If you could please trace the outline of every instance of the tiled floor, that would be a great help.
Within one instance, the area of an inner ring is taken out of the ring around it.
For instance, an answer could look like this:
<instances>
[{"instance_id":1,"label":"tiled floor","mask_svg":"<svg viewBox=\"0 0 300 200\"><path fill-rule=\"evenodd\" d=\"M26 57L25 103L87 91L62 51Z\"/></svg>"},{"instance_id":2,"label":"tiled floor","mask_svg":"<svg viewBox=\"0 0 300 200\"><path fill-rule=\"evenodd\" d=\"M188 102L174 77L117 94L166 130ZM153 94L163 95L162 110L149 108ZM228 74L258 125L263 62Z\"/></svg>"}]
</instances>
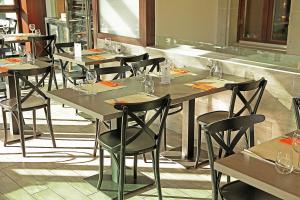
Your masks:
<instances>
[{"instance_id":1,"label":"tiled floor","mask_svg":"<svg viewBox=\"0 0 300 200\"><path fill-rule=\"evenodd\" d=\"M98 164L98 158L92 157L92 152L94 133L94 124L75 114L75 110L72 108L64 107L52 101L52 114L55 136L56 136L57 148L51 148L52 143L49 137L44 114L42 110L37 112L38 124L38 131L45 133L40 137L26 141L27 158L23 158L21 154L20 144L16 143L5 147L0 142L0 199L6 199L29 200L35 199L42 200L59 200L63 199L70 200L106 200L102 193L82 179L97 174ZM187 199L198 200L211 199L210 173L209 169L191 169L187 170L177 164L161 157L161 175L163 195L164 199ZM155 185L142 191L136 192L133 196L129 196L128 199L157 199ZM153 179L152 166L151 162L146 163L139 157L138 166L139 171ZM180 136L174 133L169 133L168 139L172 147L180 144ZM31 113L25 113L26 124L32 124ZM105 157L105 166L110 167L110 156ZM132 166L131 159L128 159L127 166ZM1 131L1 137L3 137L3 131Z\"/></svg>"}]
</instances>

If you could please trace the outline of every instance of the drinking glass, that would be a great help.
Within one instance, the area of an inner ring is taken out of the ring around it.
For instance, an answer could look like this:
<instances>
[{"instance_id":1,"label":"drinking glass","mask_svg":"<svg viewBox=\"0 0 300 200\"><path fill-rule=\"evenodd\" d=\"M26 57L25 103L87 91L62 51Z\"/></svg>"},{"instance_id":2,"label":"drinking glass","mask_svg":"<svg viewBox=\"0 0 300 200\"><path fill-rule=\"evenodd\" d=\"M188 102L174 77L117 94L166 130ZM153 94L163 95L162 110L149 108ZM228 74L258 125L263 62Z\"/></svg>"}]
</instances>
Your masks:
<instances>
[{"instance_id":1,"label":"drinking glass","mask_svg":"<svg viewBox=\"0 0 300 200\"><path fill-rule=\"evenodd\" d=\"M41 34L41 33L40 29L36 29L35 32L36 35L40 36Z\"/></svg>"},{"instance_id":2,"label":"drinking glass","mask_svg":"<svg viewBox=\"0 0 300 200\"><path fill-rule=\"evenodd\" d=\"M33 34L35 30L35 24L29 24L29 29L32 33Z\"/></svg>"},{"instance_id":3,"label":"drinking glass","mask_svg":"<svg viewBox=\"0 0 300 200\"><path fill-rule=\"evenodd\" d=\"M295 132L293 135L292 142L293 140L292 144L294 151L298 153L298 158L296 166L294 166L294 171L298 173L300 173L300 132Z\"/></svg>"},{"instance_id":4,"label":"drinking glass","mask_svg":"<svg viewBox=\"0 0 300 200\"><path fill-rule=\"evenodd\" d=\"M111 47L112 43L111 38L105 38L104 41L104 49L110 51L111 49Z\"/></svg>"},{"instance_id":5,"label":"drinking glass","mask_svg":"<svg viewBox=\"0 0 300 200\"><path fill-rule=\"evenodd\" d=\"M6 35L8 33L9 29L9 25L10 24L6 23L4 24L3 25L3 30L5 33Z\"/></svg>"},{"instance_id":6,"label":"drinking glass","mask_svg":"<svg viewBox=\"0 0 300 200\"><path fill-rule=\"evenodd\" d=\"M136 75L138 78L142 83L145 82L146 78L146 71L144 70L137 70L136 73Z\"/></svg>"},{"instance_id":7,"label":"drinking glass","mask_svg":"<svg viewBox=\"0 0 300 200\"><path fill-rule=\"evenodd\" d=\"M144 90L146 94L151 95L154 93L154 81L153 81L151 76L147 75L146 78L146 80L144 82Z\"/></svg>"},{"instance_id":8,"label":"drinking glass","mask_svg":"<svg viewBox=\"0 0 300 200\"><path fill-rule=\"evenodd\" d=\"M283 174L290 174L293 170L293 152L290 150L286 151L278 151L277 154L275 164L275 168L278 173Z\"/></svg>"},{"instance_id":9,"label":"drinking glass","mask_svg":"<svg viewBox=\"0 0 300 200\"><path fill-rule=\"evenodd\" d=\"M26 58L25 57L26 53L25 48L23 45L19 45L17 49L19 56L20 56L22 61L21 60L22 63L26 62Z\"/></svg>"},{"instance_id":10,"label":"drinking glass","mask_svg":"<svg viewBox=\"0 0 300 200\"><path fill-rule=\"evenodd\" d=\"M89 87L88 92L90 94L95 94L94 89L93 91L94 87L94 83L96 83L97 79L97 74L95 70L88 70L86 73L86 80L89 85L90 89Z\"/></svg>"}]
</instances>

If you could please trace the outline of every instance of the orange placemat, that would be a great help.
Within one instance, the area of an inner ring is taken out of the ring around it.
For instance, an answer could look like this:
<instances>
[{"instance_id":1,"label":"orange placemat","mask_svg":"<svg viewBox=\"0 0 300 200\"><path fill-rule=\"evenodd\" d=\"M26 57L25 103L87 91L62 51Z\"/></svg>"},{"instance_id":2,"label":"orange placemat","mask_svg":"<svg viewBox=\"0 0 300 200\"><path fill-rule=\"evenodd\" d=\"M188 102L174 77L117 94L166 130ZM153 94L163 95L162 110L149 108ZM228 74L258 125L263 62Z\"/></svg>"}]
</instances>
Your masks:
<instances>
[{"instance_id":1,"label":"orange placemat","mask_svg":"<svg viewBox=\"0 0 300 200\"><path fill-rule=\"evenodd\" d=\"M196 83L192 84L192 87L196 89L199 89L207 91L209 90L216 89L216 87L214 87L211 83L199 82L200 83Z\"/></svg>"},{"instance_id":2,"label":"orange placemat","mask_svg":"<svg viewBox=\"0 0 300 200\"><path fill-rule=\"evenodd\" d=\"M102 60L107 59L105 57L98 55L94 55L90 56L85 57L92 60Z\"/></svg>"},{"instance_id":3,"label":"orange placemat","mask_svg":"<svg viewBox=\"0 0 300 200\"><path fill-rule=\"evenodd\" d=\"M88 51L98 53L102 53L106 51L102 49L101 49L88 49Z\"/></svg>"},{"instance_id":4,"label":"orange placemat","mask_svg":"<svg viewBox=\"0 0 300 200\"><path fill-rule=\"evenodd\" d=\"M111 87L116 87L121 86L123 85L117 82L109 81L101 81L95 84L97 84L106 86Z\"/></svg>"},{"instance_id":5,"label":"orange placemat","mask_svg":"<svg viewBox=\"0 0 300 200\"><path fill-rule=\"evenodd\" d=\"M21 59L15 58L6 58L5 60L9 62L15 62L13 63L17 62L21 62Z\"/></svg>"},{"instance_id":6,"label":"orange placemat","mask_svg":"<svg viewBox=\"0 0 300 200\"><path fill-rule=\"evenodd\" d=\"M190 71L186 69L174 68L176 69L173 69L169 72L171 72L171 75L180 75L189 73Z\"/></svg>"},{"instance_id":7,"label":"orange placemat","mask_svg":"<svg viewBox=\"0 0 300 200\"><path fill-rule=\"evenodd\" d=\"M3 73L8 72L8 68L4 66L0 66L0 73Z\"/></svg>"}]
</instances>

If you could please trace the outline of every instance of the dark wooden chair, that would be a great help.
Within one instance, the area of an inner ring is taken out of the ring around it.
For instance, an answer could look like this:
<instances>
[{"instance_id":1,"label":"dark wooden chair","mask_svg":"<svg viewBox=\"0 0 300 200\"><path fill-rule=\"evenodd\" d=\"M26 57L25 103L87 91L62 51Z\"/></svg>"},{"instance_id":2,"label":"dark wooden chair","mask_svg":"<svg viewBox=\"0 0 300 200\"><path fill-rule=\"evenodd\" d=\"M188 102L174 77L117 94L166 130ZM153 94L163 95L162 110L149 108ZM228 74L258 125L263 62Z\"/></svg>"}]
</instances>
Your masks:
<instances>
[{"instance_id":1,"label":"dark wooden chair","mask_svg":"<svg viewBox=\"0 0 300 200\"><path fill-rule=\"evenodd\" d=\"M152 72L156 70L158 73L160 70L160 64L165 61L165 58L159 57L161 58L155 58L142 61L134 63L132 65L136 72L139 71L143 71L148 70L146 71ZM173 115L182 111L183 106L182 103L178 103L180 104L176 104L170 105L170 109L168 115ZM165 150L167 150L167 141L166 126L164 126L164 130L163 133L164 137L163 144Z\"/></svg>"},{"instance_id":2,"label":"dark wooden chair","mask_svg":"<svg viewBox=\"0 0 300 200\"><path fill-rule=\"evenodd\" d=\"M300 98L298 97L294 97L293 100L293 107L296 121L297 129L300 129Z\"/></svg>"},{"instance_id":3,"label":"dark wooden chair","mask_svg":"<svg viewBox=\"0 0 300 200\"><path fill-rule=\"evenodd\" d=\"M8 47L5 47L5 43L3 38L1 39L0 40L0 59L2 59L6 58L7 53L10 53L11 51L12 50ZM0 95L0 99L5 98L7 97L6 90L6 88L5 77L1 76L1 73L0 75L0 93L2 93L5 95L1 96Z\"/></svg>"},{"instance_id":4,"label":"dark wooden chair","mask_svg":"<svg viewBox=\"0 0 300 200\"><path fill-rule=\"evenodd\" d=\"M160 181L159 165L160 147L162 133L169 107L170 101L169 95L168 95L159 99L147 102L139 103L115 104L115 109L122 111L122 119L120 130L111 130L98 136L100 160L99 167L99 178L97 188L100 189L102 183L103 173L103 158L104 160L103 150L107 150L116 161L119 167L118 196L118 200L123 200L124 198L125 166L125 156L135 156L149 152L153 153L152 154L153 165L159 200L162 199L162 195ZM146 122L142 121L135 113L151 111L150 110L156 112ZM158 131L152 129L151 126L155 120L159 118L162 115L159 125ZM139 127L134 127L128 126L128 119L129 117L135 120ZM137 173L134 174L134 179L137 179Z\"/></svg>"},{"instance_id":5,"label":"dark wooden chair","mask_svg":"<svg viewBox=\"0 0 300 200\"><path fill-rule=\"evenodd\" d=\"M32 52L36 59L46 62L51 63L53 66L54 64L54 58L53 58L56 40L56 35L50 35L46 36L30 36L29 39L32 45ZM53 77L56 88L57 89L58 89L58 85L55 73L55 70L54 73Z\"/></svg>"},{"instance_id":6,"label":"dark wooden chair","mask_svg":"<svg viewBox=\"0 0 300 200\"><path fill-rule=\"evenodd\" d=\"M252 114L256 114L262 97L266 86L267 82L264 78L259 79L261 80L255 81L251 81L240 83L231 83L225 84L225 88L232 91L231 99L229 109L228 111L214 111L206 113L201 115L197 117L198 127L198 131L197 152L195 164L195 167L198 167L199 163L200 156L201 150L201 130L207 125L216 121L217 121L238 116ZM236 106L237 98L241 101L243 106L239 109L237 105ZM245 95L245 94L251 94L249 99ZM230 132L227 139L230 140ZM249 145L248 139L246 136L246 141ZM251 143L250 146L254 146ZM252 141L254 140L249 140Z\"/></svg>"},{"instance_id":7,"label":"dark wooden chair","mask_svg":"<svg viewBox=\"0 0 300 200\"><path fill-rule=\"evenodd\" d=\"M63 82L63 87L66 88L67 88L67 83L68 81L74 85L77 85L77 81L80 80L84 81L86 77L86 70L82 67L78 65L73 65L73 71L69 72L67 69L69 62L64 62L61 60L59 60L60 65L62 74ZM58 53L65 53L68 51L72 51L72 50L74 47L74 42L70 42L66 43L56 43L55 46ZM85 43L82 43L83 45L84 47Z\"/></svg>"},{"instance_id":8,"label":"dark wooden chair","mask_svg":"<svg viewBox=\"0 0 300 200\"><path fill-rule=\"evenodd\" d=\"M40 88L40 87L46 78L49 77L48 87L48 91L52 90L51 89L53 73L53 67L49 65L49 67L33 69L23 70L15 70L9 71L9 74L15 77L16 98L7 99L0 102L0 105L2 109L3 121L4 126L5 138L4 144L6 145L7 141L7 126L6 113L11 112L17 121L19 129L21 143L22 153L25 158L26 154L25 150L24 129L24 123L23 112L28 111L33 111L33 131L36 135L36 115L35 113L37 109L44 109L46 116L47 122L53 145L54 148L56 145L52 127L51 115L50 106L50 100L44 93ZM23 96L21 95L20 81L22 81L30 88L27 93ZM26 77L34 77L36 76L39 75L42 77L37 84L29 81Z\"/></svg>"},{"instance_id":9,"label":"dark wooden chair","mask_svg":"<svg viewBox=\"0 0 300 200\"><path fill-rule=\"evenodd\" d=\"M217 200L220 193L222 200L238 200L242 199L253 200L278 200L279 198L273 196L254 187L240 181L236 181L230 182L222 186L220 184L222 173L215 170L214 167L214 162L218 159L226 157L231 155L235 153L235 148L243 136L249 132L250 135L254 136L254 125L263 122L266 118L262 115L249 115L245 116L239 116L231 118L218 121L208 125L205 130L205 135L208 147L209 162L211 171L213 198L213 199ZM235 133L233 138L229 143L224 136L224 132L230 132ZM215 156L213 142L220 147L222 153L217 157Z\"/></svg>"},{"instance_id":10,"label":"dark wooden chair","mask_svg":"<svg viewBox=\"0 0 300 200\"><path fill-rule=\"evenodd\" d=\"M126 72L132 72L131 67L127 66L121 67L123 66L116 66L114 67L96 68L97 75L99 78L97 81L102 81L102 79L101 77L104 75L110 75L112 76L111 80L115 80L119 79L124 78ZM93 155L96 156L97 146L98 148L98 142L97 137L100 133L100 123L99 119L96 119L96 131L95 140L94 151ZM104 125L106 125L106 127L110 129L110 121L103 121Z\"/></svg>"},{"instance_id":11,"label":"dark wooden chair","mask_svg":"<svg viewBox=\"0 0 300 200\"><path fill-rule=\"evenodd\" d=\"M146 53L145 54L129 56L125 57L116 57L116 60L120 62L120 66L125 66L130 67L132 68L131 72L131 76L132 76L136 75L132 66L132 62L133 63L141 61L150 59L149 58L149 55L150 54Z\"/></svg>"}]
</instances>

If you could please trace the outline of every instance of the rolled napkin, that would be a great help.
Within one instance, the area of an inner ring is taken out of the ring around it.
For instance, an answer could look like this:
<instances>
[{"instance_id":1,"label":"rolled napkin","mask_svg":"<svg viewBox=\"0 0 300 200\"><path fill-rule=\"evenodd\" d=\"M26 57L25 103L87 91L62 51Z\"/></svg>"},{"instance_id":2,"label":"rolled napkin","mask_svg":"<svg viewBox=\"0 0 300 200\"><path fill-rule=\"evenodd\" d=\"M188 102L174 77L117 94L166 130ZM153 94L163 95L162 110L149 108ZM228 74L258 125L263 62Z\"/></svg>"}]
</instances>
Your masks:
<instances>
[{"instance_id":1,"label":"rolled napkin","mask_svg":"<svg viewBox=\"0 0 300 200\"><path fill-rule=\"evenodd\" d=\"M121 86L121 84L117 82L109 81L101 81L95 84L97 84L104 85L110 87L116 87Z\"/></svg>"}]
</instances>

